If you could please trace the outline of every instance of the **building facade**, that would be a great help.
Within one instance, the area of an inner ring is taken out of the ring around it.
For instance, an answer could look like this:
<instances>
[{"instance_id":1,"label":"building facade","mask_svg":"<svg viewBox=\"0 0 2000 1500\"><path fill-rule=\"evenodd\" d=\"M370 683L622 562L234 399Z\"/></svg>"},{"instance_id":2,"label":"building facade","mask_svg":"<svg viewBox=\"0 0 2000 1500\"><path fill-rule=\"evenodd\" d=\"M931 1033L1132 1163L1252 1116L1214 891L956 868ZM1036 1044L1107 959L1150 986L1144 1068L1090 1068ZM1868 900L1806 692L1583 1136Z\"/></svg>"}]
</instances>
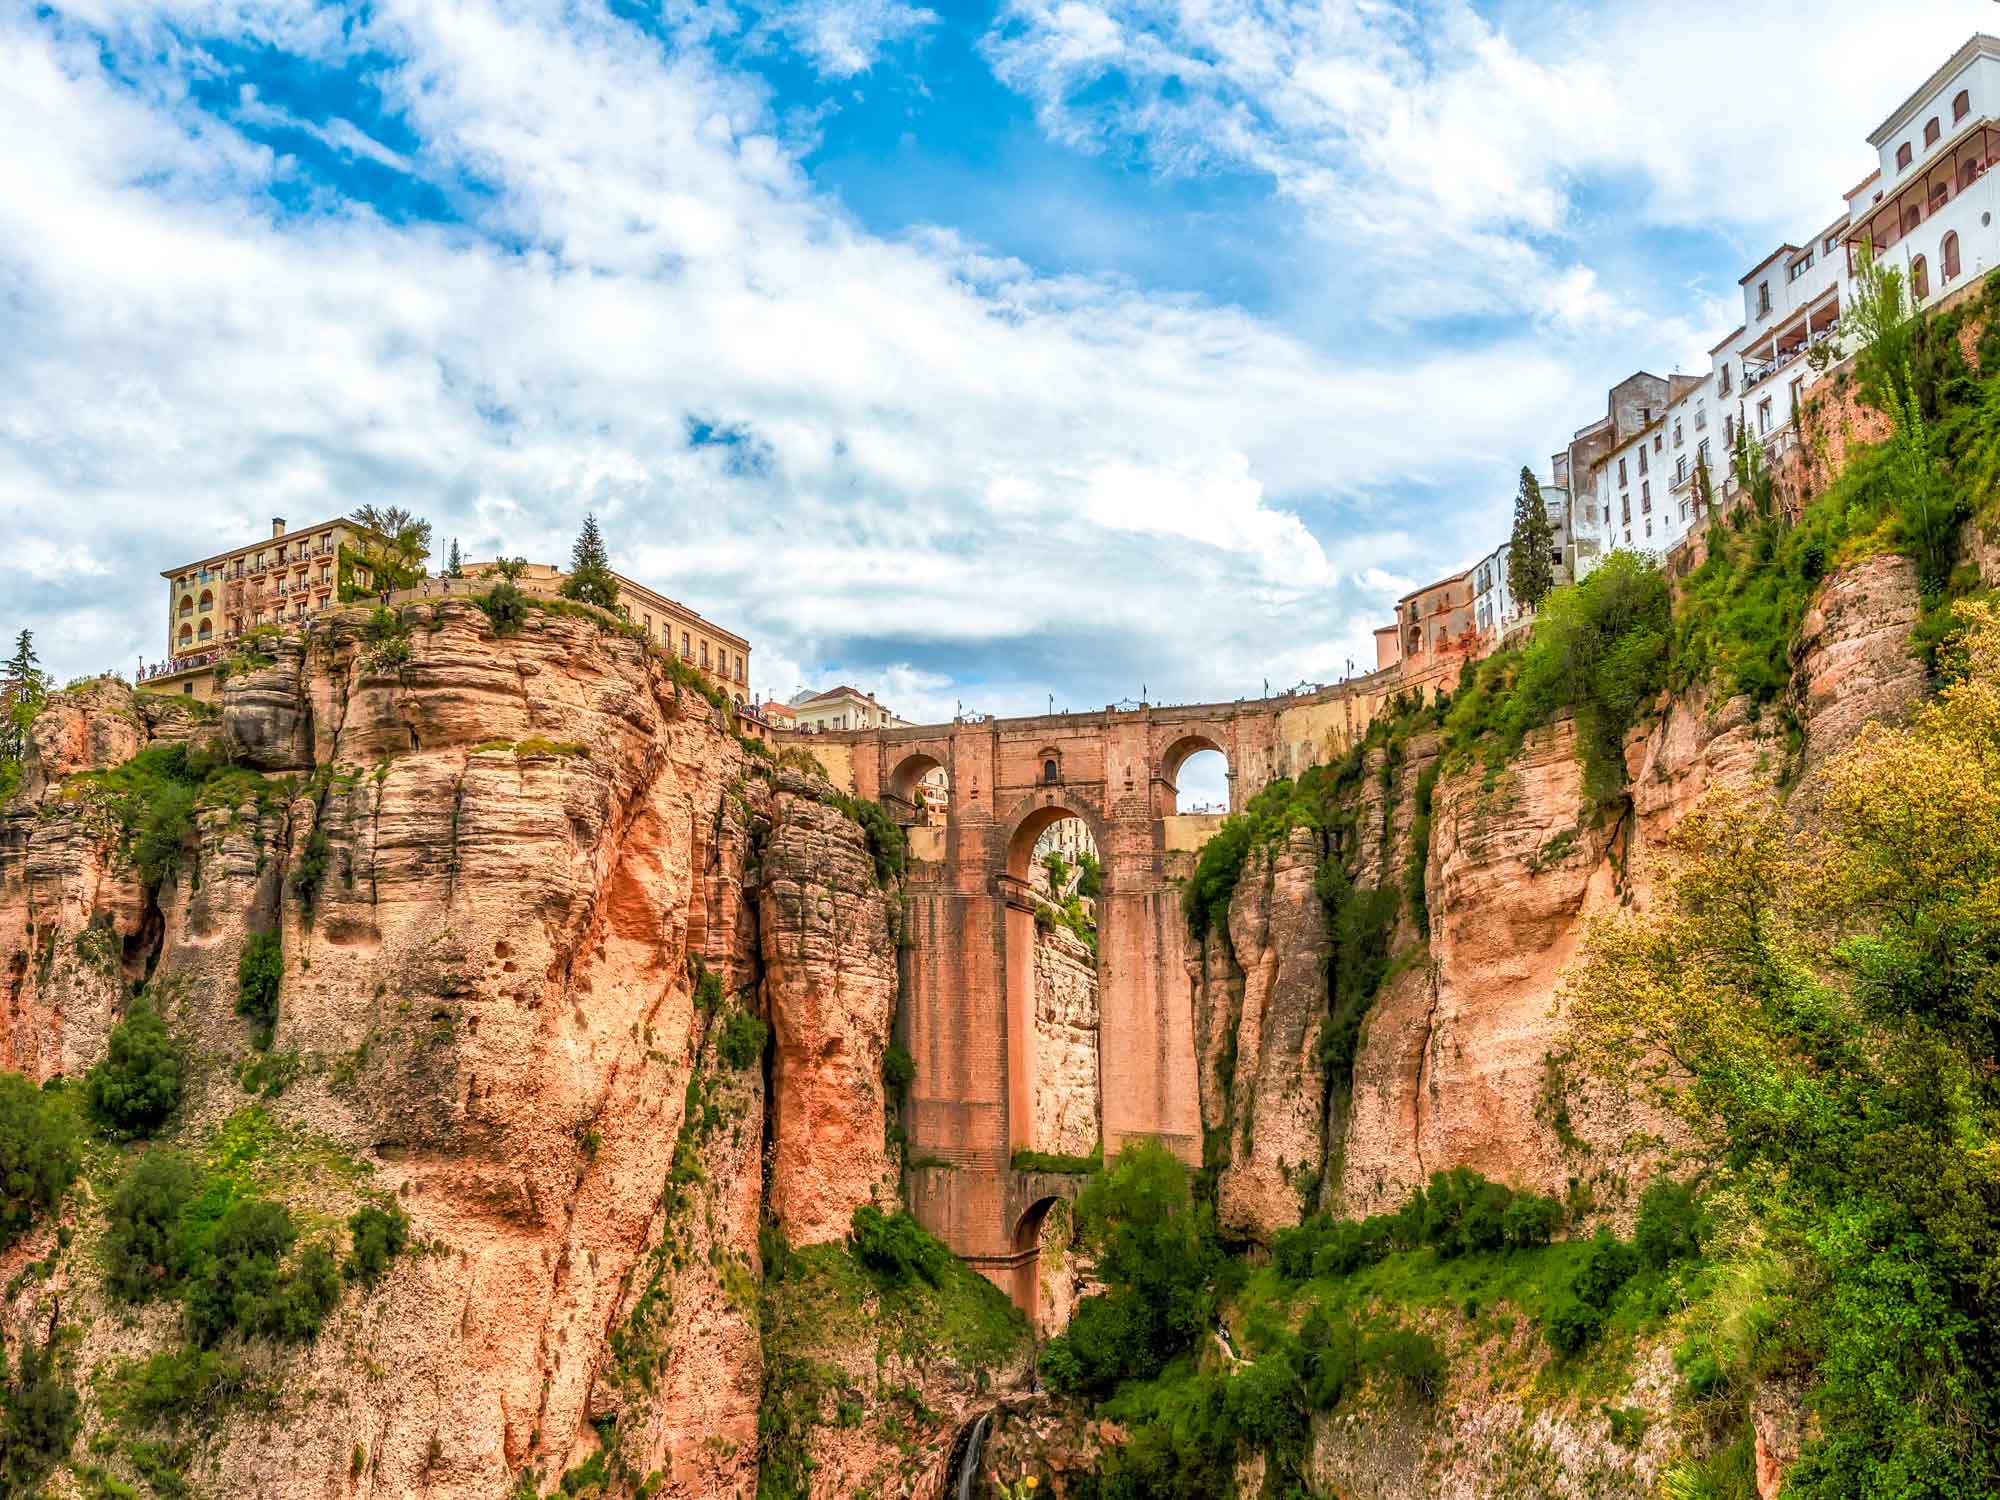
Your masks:
<instances>
[{"instance_id":1,"label":"building facade","mask_svg":"<svg viewBox=\"0 0 2000 1500\"><path fill-rule=\"evenodd\" d=\"M292 532L283 518L273 518L268 537L161 573L168 586L165 649L161 660L140 670L140 684L207 698L212 687L205 675L247 631L261 627L293 628L338 603L340 548L361 538L364 528L344 516ZM353 581L362 588L373 586L366 566L354 564Z\"/></svg>"},{"instance_id":2,"label":"building facade","mask_svg":"<svg viewBox=\"0 0 2000 1500\"><path fill-rule=\"evenodd\" d=\"M790 705L796 716L798 729L805 732L821 732L905 726L905 721L877 702L873 694L865 694L849 686L843 685L820 693L803 690L794 696Z\"/></svg>"}]
</instances>

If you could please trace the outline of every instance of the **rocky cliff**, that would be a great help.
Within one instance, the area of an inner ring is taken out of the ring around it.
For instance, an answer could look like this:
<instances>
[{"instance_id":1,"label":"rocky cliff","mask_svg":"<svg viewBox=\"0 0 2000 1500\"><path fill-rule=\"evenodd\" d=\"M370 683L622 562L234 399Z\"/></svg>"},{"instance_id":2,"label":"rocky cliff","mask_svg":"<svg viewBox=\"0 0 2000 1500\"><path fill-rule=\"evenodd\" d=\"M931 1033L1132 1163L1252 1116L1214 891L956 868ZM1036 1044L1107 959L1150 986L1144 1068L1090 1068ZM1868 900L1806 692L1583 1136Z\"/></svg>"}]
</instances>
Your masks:
<instances>
[{"instance_id":1,"label":"rocky cliff","mask_svg":"<svg viewBox=\"0 0 2000 1500\"><path fill-rule=\"evenodd\" d=\"M190 1085L167 1138L217 1179L282 1200L298 1222L340 1240L356 1206L393 1203L408 1215L412 1245L375 1290L351 1285L315 1342L245 1349L247 1398L219 1404L202 1424L147 1422L111 1399L115 1375L179 1340L175 1313L157 1303L126 1317L107 1302L95 1247L120 1154L99 1153L58 1225L46 1222L5 1257L9 1342L61 1313L99 1452L172 1451L213 1496L500 1496L578 1471L689 1498L756 1492L765 1346L759 1323L760 1222L797 1247L839 1239L859 1203L898 1206L881 1067L897 1004L892 892L880 886L866 835L815 780L748 751L675 666L605 620L540 610L504 639L470 601L404 608L387 626L346 610L229 677L220 714L106 685L57 697L35 725L35 764L0 824L0 965L8 995L0 1062L38 1081L77 1076L103 1056L107 1032L143 988L188 1049ZM147 869L152 752L180 743L199 751L184 827ZM237 1010L243 954L275 940L282 968L268 1049Z\"/></svg>"}]
</instances>

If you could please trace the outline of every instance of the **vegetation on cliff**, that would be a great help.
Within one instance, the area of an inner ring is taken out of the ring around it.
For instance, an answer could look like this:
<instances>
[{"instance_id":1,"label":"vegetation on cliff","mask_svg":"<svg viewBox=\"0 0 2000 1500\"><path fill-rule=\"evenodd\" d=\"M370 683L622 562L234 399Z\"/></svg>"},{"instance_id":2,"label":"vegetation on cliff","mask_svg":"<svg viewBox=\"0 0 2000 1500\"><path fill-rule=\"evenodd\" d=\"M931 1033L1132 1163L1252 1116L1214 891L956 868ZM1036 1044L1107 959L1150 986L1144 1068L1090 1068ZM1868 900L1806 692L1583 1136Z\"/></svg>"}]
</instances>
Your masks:
<instances>
[{"instance_id":1,"label":"vegetation on cliff","mask_svg":"<svg viewBox=\"0 0 2000 1500\"><path fill-rule=\"evenodd\" d=\"M1789 1374L1811 1385L1818 1428L1786 1489L1805 1498L1990 1494L2000 1482L1992 1433L2000 1423L2000 1186L1992 1165L2000 1151L2000 905L2000 612L1963 604L1939 655L1947 686L1906 728L1871 727L1828 767L1820 787L1823 828L1800 831L1774 806L1714 798L1678 825L1652 907L1598 920L1564 992L1570 1039L1581 1062L1611 1087L1638 1089L1676 1114L1719 1164L1718 1219L1732 1253L1773 1264L1751 1337L1706 1353L1701 1384L1741 1422L1757 1381Z\"/></svg>"}]
</instances>

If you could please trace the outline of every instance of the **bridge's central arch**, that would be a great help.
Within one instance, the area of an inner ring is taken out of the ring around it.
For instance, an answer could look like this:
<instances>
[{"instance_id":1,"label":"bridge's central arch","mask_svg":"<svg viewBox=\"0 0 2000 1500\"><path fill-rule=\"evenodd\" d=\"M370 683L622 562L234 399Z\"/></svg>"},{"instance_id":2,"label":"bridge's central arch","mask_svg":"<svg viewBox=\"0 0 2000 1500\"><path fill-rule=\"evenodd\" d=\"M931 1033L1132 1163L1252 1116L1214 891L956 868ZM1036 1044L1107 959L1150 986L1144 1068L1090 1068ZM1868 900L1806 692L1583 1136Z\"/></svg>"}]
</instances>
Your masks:
<instances>
[{"instance_id":1,"label":"bridge's central arch","mask_svg":"<svg viewBox=\"0 0 2000 1500\"><path fill-rule=\"evenodd\" d=\"M1012 1153L1034 1142L1036 912L1045 905L1031 880L1036 840L1053 825L1072 816L1087 826L1099 860L1097 926L1099 1118L1107 1157L1135 1139L1156 1139L1194 1163L1201 1143L1191 983L1179 884L1222 814L1182 816L1176 808L1177 781L1190 756L1213 750L1226 757L1228 806L1238 809L1255 788L1346 751L1397 684L1368 678L1309 695L1237 704L980 721L799 737L840 785L883 804L909 828L911 856L904 919L902 1038L917 1064L907 1106L911 1211L962 1255L1015 1292L1032 1285L1031 1209L1076 1190L1076 1181L1013 1169ZM947 788L946 812L937 818L927 788Z\"/></svg>"}]
</instances>

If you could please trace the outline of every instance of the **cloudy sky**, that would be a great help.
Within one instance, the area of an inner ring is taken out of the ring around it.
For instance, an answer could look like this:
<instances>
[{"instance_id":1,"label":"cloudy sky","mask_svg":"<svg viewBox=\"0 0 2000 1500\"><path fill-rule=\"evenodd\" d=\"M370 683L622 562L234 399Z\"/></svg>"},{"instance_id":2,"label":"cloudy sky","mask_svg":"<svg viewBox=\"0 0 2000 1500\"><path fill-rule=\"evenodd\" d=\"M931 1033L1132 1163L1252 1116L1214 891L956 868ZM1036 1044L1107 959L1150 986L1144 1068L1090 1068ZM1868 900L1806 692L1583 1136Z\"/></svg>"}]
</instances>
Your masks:
<instances>
[{"instance_id":1,"label":"cloudy sky","mask_svg":"<svg viewBox=\"0 0 2000 1500\"><path fill-rule=\"evenodd\" d=\"M599 514L617 565L752 638L758 691L851 681L914 717L1096 706L1148 690L1155 702L1227 698L1342 674L1398 593L1491 547L1506 530L1515 475L1601 411L1605 386L1636 368L1695 370L1734 320L1738 275L1780 239L1818 229L1873 162L1864 135L1975 29L2000 22L1989 0L1547 4L1547 0L1001 0L960 6L904 0L379 0L347 6L298 0L0 0L0 573L0 631L32 627L61 679L161 652L162 569L256 536L275 513L304 525L369 501L410 505L467 554L563 559L583 512Z\"/></svg>"}]
</instances>

